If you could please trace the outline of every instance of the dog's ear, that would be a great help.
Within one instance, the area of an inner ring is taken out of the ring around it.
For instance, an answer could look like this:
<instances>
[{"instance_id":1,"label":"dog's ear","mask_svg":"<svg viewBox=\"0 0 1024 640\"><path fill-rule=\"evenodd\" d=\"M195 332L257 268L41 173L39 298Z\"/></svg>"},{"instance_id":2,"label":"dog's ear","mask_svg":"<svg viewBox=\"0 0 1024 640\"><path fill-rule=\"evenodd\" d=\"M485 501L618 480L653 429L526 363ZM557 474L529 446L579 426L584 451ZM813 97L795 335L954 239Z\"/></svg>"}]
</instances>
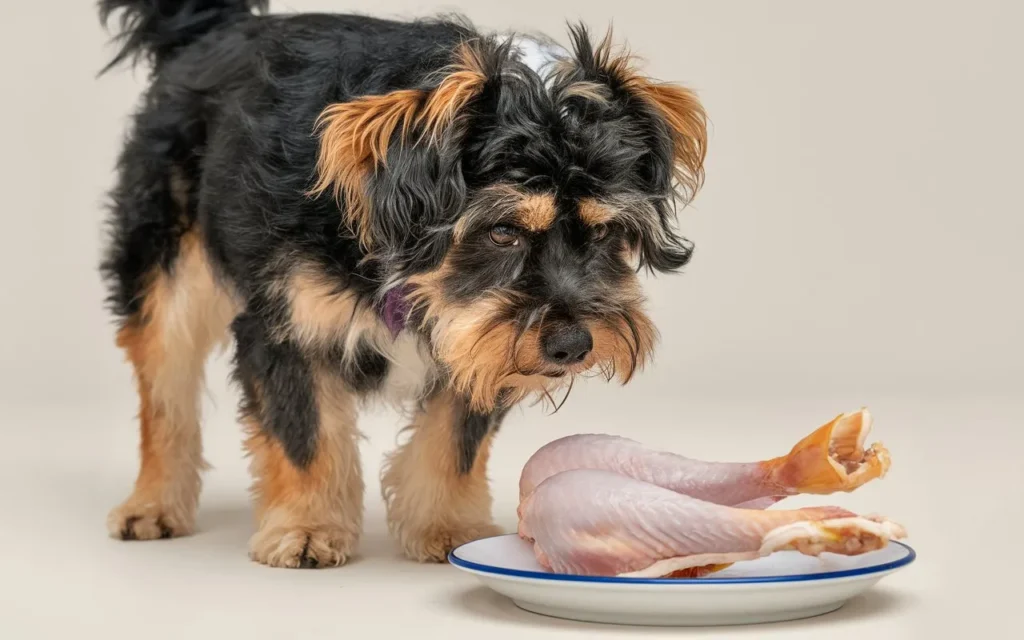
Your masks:
<instances>
[{"instance_id":1,"label":"dog's ear","mask_svg":"<svg viewBox=\"0 0 1024 640\"><path fill-rule=\"evenodd\" d=\"M654 82L640 75L632 75L624 85L635 95L653 107L666 124L672 144L673 173L677 183L683 188L686 198L692 198L703 184L707 137L706 115L697 97L691 90L678 85Z\"/></svg>"},{"instance_id":2,"label":"dog's ear","mask_svg":"<svg viewBox=\"0 0 1024 640\"><path fill-rule=\"evenodd\" d=\"M650 194L666 194L671 197L654 199L647 215L643 216L644 228L638 229L633 244L642 265L658 271L672 271L686 265L692 253L692 244L677 235L672 228L675 200L690 201L702 186L707 143L707 118L703 107L693 90L676 84L659 82L641 73L634 58L626 51L614 52L611 28L600 42L594 45L585 26L573 25L570 29L575 61L561 69L559 81L566 95L574 95L612 105L616 113L621 113L637 123L637 130L648 153L638 172L642 190Z\"/></svg>"},{"instance_id":3,"label":"dog's ear","mask_svg":"<svg viewBox=\"0 0 1024 640\"><path fill-rule=\"evenodd\" d=\"M420 226L428 226L462 204L465 189L461 171L459 143L465 130L464 116L471 102L481 94L490 79L495 76L496 52L490 42L474 41L459 46L453 63L434 78L429 88L400 90L381 95L362 97L327 107L318 118L319 148L316 183L312 190L313 196L332 191L343 210L345 222L365 248L376 252L392 250Z\"/></svg>"},{"instance_id":4,"label":"dog's ear","mask_svg":"<svg viewBox=\"0 0 1024 640\"><path fill-rule=\"evenodd\" d=\"M702 186L707 142L707 118L703 107L695 93L687 88L676 84L660 82L646 76L639 70L634 57L625 50L614 51L611 28L599 43L593 45L589 33L585 25L571 25L570 31L574 52L574 62L562 67L561 80L565 94L585 96L604 101L618 99L620 103L625 102L625 108L644 120L647 127L654 129L650 134L662 134L668 146L666 158L672 169L670 174L677 182L684 198L691 199Z\"/></svg>"}]
</instances>

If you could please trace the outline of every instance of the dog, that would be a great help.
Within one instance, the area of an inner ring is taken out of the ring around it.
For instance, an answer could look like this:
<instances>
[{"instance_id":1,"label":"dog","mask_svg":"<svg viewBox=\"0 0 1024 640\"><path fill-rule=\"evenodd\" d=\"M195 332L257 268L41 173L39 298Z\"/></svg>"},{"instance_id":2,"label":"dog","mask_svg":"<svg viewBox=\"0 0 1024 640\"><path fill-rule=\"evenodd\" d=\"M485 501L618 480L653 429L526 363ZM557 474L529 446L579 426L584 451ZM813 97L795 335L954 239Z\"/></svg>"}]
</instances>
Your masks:
<instances>
[{"instance_id":1,"label":"dog","mask_svg":"<svg viewBox=\"0 0 1024 640\"><path fill-rule=\"evenodd\" d=\"M104 72L122 63L149 65L149 85L129 126L110 196L107 245L101 268L117 327L116 341L132 365L140 399L141 464L132 494L108 515L109 534L124 541L168 538L193 533L203 468L198 406L205 362L212 350L234 344L233 377L239 388L258 529L248 544L251 559L275 567L336 567L352 556L362 527L363 493L355 420L365 401L385 397L410 408L409 438L386 458L381 479L389 529L409 559L442 562L455 545L497 533L485 469L492 441L508 409L528 399L552 400L580 376L595 375L627 383L650 359L658 333L644 310L640 272L674 273L689 262L694 246L676 231L675 212L701 188L707 137L705 111L691 89L649 78L606 36L597 42L583 25L570 24L568 48L544 36L480 32L460 16L398 22L355 15L268 15L265 0L100 0L101 22L116 20L118 51Z\"/></svg>"}]
</instances>

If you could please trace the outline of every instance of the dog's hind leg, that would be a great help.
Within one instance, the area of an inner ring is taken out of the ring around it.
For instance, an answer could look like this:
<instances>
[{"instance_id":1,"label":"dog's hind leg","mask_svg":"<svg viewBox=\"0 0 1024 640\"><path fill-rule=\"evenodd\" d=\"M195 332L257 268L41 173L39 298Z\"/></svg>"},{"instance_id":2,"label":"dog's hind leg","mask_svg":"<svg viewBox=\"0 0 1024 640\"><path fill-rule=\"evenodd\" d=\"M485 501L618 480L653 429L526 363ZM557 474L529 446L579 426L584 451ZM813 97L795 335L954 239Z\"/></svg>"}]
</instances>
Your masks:
<instances>
[{"instance_id":1,"label":"dog's hind leg","mask_svg":"<svg viewBox=\"0 0 1024 640\"><path fill-rule=\"evenodd\" d=\"M202 237L197 215L201 169L195 150L203 145L202 127L196 127L189 101L193 95L152 92L138 114L118 162L118 181L111 193L110 238L101 269L110 290L108 302L119 323L117 341L133 366L140 400L141 463L134 490L128 499L108 515L108 529L112 536L124 539L147 539L183 535L193 530L203 464L199 428L199 401L205 360L215 345L229 335L227 329L238 307L224 280L216 277Z\"/></svg>"},{"instance_id":2,"label":"dog's hind leg","mask_svg":"<svg viewBox=\"0 0 1024 640\"><path fill-rule=\"evenodd\" d=\"M386 503L389 528L409 558L420 561L444 562L449 551L460 544L501 532L492 522L491 509L492 502L486 472L490 445L503 414L476 414L454 393L445 389L425 400L421 410L414 419L409 440L387 458L381 479L383 495Z\"/></svg>"},{"instance_id":3,"label":"dog's hind leg","mask_svg":"<svg viewBox=\"0 0 1024 640\"><path fill-rule=\"evenodd\" d=\"M203 467L199 421L199 405L205 361L213 347L224 339L235 308L233 300L218 284L196 232L188 231L178 239L178 254L167 267L155 267L142 291L142 299L138 310L124 321L116 339L133 365L140 399L141 464L133 492L125 502L111 512L108 518L108 530L112 536L127 540L163 538L190 534L193 530L200 489L200 472Z\"/></svg>"}]
</instances>

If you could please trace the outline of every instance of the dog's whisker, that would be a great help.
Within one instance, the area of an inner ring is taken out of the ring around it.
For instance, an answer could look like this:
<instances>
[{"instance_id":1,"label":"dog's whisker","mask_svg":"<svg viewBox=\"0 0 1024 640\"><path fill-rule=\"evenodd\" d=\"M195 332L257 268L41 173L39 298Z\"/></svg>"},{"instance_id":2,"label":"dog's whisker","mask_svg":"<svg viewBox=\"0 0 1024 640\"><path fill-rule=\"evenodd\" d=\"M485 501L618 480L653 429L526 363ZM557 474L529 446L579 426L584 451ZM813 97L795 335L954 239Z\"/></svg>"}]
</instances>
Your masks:
<instances>
[{"instance_id":1,"label":"dog's whisker","mask_svg":"<svg viewBox=\"0 0 1024 640\"><path fill-rule=\"evenodd\" d=\"M568 398L572 391L575 379L575 375L571 375L569 379L568 387L561 401L554 409L553 414L557 413L562 407L568 399Z\"/></svg>"}]
</instances>

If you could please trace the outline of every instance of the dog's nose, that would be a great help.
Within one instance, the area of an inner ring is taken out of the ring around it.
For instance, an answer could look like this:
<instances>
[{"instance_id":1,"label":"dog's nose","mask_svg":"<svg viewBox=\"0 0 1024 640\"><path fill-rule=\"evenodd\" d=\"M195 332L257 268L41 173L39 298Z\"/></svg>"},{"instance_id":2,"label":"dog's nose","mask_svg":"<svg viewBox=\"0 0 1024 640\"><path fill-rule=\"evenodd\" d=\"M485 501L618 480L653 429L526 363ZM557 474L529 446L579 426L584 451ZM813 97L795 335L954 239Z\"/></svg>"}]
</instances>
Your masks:
<instances>
[{"instance_id":1,"label":"dog's nose","mask_svg":"<svg viewBox=\"0 0 1024 640\"><path fill-rule=\"evenodd\" d=\"M572 365L583 361L593 348L593 342L591 334L584 326L577 324L562 324L554 326L542 336L542 346L545 355L550 362L562 366Z\"/></svg>"}]
</instances>

